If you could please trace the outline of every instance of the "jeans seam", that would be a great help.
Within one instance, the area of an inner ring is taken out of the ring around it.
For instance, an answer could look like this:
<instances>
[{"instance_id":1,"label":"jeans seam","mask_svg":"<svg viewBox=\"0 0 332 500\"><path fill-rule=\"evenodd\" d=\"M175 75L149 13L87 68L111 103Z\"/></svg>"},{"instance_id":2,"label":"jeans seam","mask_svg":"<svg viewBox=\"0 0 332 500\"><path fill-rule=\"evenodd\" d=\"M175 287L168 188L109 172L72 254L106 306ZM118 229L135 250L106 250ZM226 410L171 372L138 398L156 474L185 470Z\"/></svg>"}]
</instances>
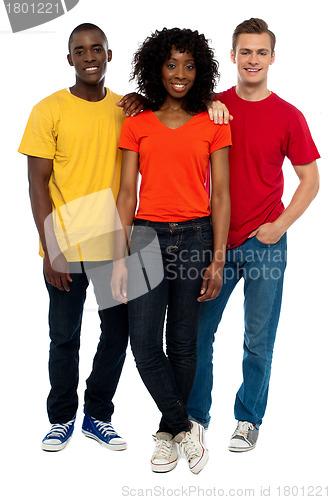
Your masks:
<instances>
[{"instance_id":1,"label":"jeans seam","mask_svg":"<svg viewBox=\"0 0 332 500\"><path fill-rule=\"evenodd\" d=\"M182 243L183 237L183 230L181 229L177 235L176 234L177 239L174 245L170 245L170 247L176 247L175 251L176 253L176 250L179 250ZM169 253L173 253L173 251L171 250L169 250ZM171 236L173 234L171 230Z\"/></svg>"},{"instance_id":2,"label":"jeans seam","mask_svg":"<svg viewBox=\"0 0 332 500\"><path fill-rule=\"evenodd\" d=\"M209 332L209 340L210 340L213 335L215 341L215 334L217 331L221 319L220 317L220 321L216 321L219 314L219 312L222 308L220 303L220 306L218 307L217 314L215 314L215 318L213 323ZM211 374L209 373L207 382L206 387L204 399L204 416L206 416L207 410L207 400L209 392L208 387L210 382L211 376ZM212 350L211 363L213 364L213 352ZM213 349L214 340L212 343L212 349ZM213 376L212 379L213 381ZM212 332L212 336L211 335Z\"/></svg>"},{"instance_id":3,"label":"jeans seam","mask_svg":"<svg viewBox=\"0 0 332 500\"><path fill-rule=\"evenodd\" d=\"M262 393L267 377L266 368L265 371L265 375L258 393L256 399L255 404L253 407L253 408L256 414L256 410L258 402L261 397ZM269 317L268 324L270 324L272 316L273 316L272 313L276 299L277 291L276 289L274 296L274 300L271 309L270 315ZM265 351L265 355L267 355L268 351L266 347ZM270 375L271 373L271 369L270 371Z\"/></svg>"},{"instance_id":4,"label":"jeans seam","mask_svg":"<svg viewBox=\"0 0 332 500\"><path fill-rule=\"evenodd\" d=\"M266 372L263 380L255 402L255 405L253 407L254 411L256 412L257 405L259 400L261 397L263 388L265 384L267 377L267 376ZM274 299L271 308L271 310L268 321L268 326L269 326L272 320L273 315L272 313L274 309L275 303L276 301L278 288L276 287L274 295ZM275 340L276 336L276 331L275 334L272 350L272 355L273 353ZM265 350L265 355L267 355L268 351L267 347ZM271 368L269 372L271 376ZM279 316L280 318L280 314L279 312ZM272 359L271 362L272 364Z\"/></svg>"}]
</instances>

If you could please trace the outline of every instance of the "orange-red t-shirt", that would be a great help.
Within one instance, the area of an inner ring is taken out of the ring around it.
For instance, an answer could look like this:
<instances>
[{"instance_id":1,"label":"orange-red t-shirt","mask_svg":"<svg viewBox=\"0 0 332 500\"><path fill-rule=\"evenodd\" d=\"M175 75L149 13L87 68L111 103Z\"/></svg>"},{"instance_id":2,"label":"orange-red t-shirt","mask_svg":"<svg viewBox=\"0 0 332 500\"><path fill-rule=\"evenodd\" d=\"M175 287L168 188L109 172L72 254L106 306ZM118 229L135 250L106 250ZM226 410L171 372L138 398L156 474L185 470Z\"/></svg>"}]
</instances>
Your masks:
<instances>
[{"instance_id":1,"label":"orange-red t-shirt","mask_svg":"<svg viewBox=\"0 0 332 500\"><path fill-rule=\"evenodd\" d=\"M119 147L139 153L139 168L141 175L139 202L136 218L154 221L171 222L178 222L202 217L210 215L210 200L205 188L205 184L210 155L217 150L231 145L231 133L229 125L216 125L210 120L207 112L196 114L185 124L175 129L171 129L163 124L152 111L145 111L133 118L126 119L123 124L120 138Z\"/></svg>"}]
</instances>

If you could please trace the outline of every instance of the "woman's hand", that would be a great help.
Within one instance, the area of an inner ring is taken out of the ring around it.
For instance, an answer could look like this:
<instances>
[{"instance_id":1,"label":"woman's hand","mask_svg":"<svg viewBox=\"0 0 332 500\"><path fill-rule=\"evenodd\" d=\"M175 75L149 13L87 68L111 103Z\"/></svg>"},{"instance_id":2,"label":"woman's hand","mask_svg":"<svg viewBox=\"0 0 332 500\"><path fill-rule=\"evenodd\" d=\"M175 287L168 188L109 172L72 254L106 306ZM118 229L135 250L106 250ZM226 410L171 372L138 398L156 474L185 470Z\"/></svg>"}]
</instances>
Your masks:
<instances>
[{"instance_id":1,"label":"woman's hand","mask_svg":"<svg viewBox=\"0 0 332 500\"><path fill-rule=\"evenodd\" d=\"M128 271L124 259L113 262L113 269L111 281L111 287L113 298L118 301L124 303L128 303L127 297L127 293Z\"/></svg>"},{"instance_id":2,"label":"woman's hand","mask_svg":"<svg viewBox=\"0 0 332 500\"><path fill-rule=\"evenodd\" d=\"M219 294L222 288L224 263L218 261L214 259L205 271L202 284L200 297L197 299L199 302L203 302L215 299Z\"/></svg>"}]
</instances>

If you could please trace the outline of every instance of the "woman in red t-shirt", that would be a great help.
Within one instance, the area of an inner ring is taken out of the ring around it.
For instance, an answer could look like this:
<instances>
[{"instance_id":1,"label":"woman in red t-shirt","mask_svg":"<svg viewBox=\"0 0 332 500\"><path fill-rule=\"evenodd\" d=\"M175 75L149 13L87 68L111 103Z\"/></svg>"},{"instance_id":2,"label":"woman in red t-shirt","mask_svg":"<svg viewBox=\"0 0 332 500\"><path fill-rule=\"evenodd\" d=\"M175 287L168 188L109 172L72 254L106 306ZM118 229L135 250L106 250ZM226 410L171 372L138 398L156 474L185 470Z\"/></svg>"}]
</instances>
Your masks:
<instances>
[{"instance_id":1,"label":"woman in red t-shirt","mask_svg":"<svg viewBox=\"0 0 332 500\"><path fill-rule=\"evenodd\" d=\"M191 472L198 473L208 461L208 452L204 446L202 426L187 419L186 406L196 371L196 338L200 302L213 299L220 293L230 213L230 205L228 183L228 151L231 141L229 125L216 125L210 121L205 105L212 93L217 75L218 65L205 37L196 31L165 28L152 34L135 54L133 76L138 82L139 89L147 98L146 111L124 122L119 145L123 153L120 192L117 201L118 212L123 228L133 228L130 245L130 258L124 259L126 240L116 240L112 284L113 295L117 300L128 303L129 327L132 349L140 375L162 414L151 464L153 472L165 472L174 469L178 460L177 442L186 454ZM211 204L204 185L210 161L211 167L212 189ZM163 331L167 309L166 337L166 355L163 350ZM140 278L135 270L131 270L134 257L140 264ZM135 218L139 172L141 176L138 210Z\"/></svg>"}]
</instances>

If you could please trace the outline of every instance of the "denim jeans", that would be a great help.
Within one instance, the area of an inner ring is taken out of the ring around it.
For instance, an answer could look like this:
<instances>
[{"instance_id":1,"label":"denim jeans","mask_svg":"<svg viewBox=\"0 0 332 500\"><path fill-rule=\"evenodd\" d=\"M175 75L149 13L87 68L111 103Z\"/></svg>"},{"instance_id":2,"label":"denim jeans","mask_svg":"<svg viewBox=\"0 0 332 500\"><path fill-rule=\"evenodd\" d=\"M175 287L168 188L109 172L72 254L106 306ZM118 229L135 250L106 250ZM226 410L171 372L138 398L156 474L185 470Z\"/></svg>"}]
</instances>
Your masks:
<instances>
[{"instance_id":1,"label":"denim jeans","mask_svg":"<svg viewBox=\"0 0 332 500\"><path fill-rule=\"evenodd\" d=\"M100 304L101 296L105 295L105 289L110 294L111 265L108 261L104 263L84 263L84 267L79 263L71 263L70 272L72 280L69 292L59 290L46 282L50 300L49 315L50 342L49 361L49 373L51 388L47 401L48 416L51 423L63 423L69 421L75 416L78 406L78 400L77 389L79 377L79 356L81 324L86 293L90 277L93 282L98 303ZM110 421L114 410L112 401L121 373L125 358L128 339L128 317L126 305L117 305L106 309L99 308L99 314L101 322L101 333L96 353L93 362L92 372L86 382L85 401L85 412L99 420ZM102 274L103 282L99 279Z\"/></svg>"},{"instance_id":2,"label":"denim jeans","mask_svg":"<svg viewBox=\"0 0 332 500\"><path fill-rule=\"evenodd\" d=\"M143 381L162 414L159 428L159 432L168 432L174 435L191 428L185 409L195 375L197 355L196 347L198 320L200 304L196 299L199 297L204 271L211 261L213 244L213 235L211 222L209 217L175 223L164 223L136 220L131 241L131 254L147 247L152 229L157 233L165 276L158 285L143 295L128 302L129 325L131 346L138 370ZM166 311L167 309L167 320L165 330L166 354L163 349L163 334ZM151 255L151 260L157 261L156 256ZM129 274L128 289L130 294L130 275Z\"/></svg>"},{"instance_id":3,"label":"denim jeans","mask_svg":"<svg viewBox=\"0 0 332 500\"><path fill-rule=\"evenodd\" d=\"M244 350L242 370L243 374L243 381L237 393L235 403L234 412L236 420L247 421L256 424L258 428L262 421L266 409L273 351L281 305L284 273L286 265L286 233L275 245L268 245L261 242L255 237L248 239L241 245L234 249L227 250L221 293L215 300L203 304L200 313L198 336L197 344L198 348L198 358L196 375L191 394L187 404L187 411L191 418L207 427L210 420L210 413L213 376L213 344L216 332L229 298L239 280L244 278Z\"/></svg>"}]
</instances>

